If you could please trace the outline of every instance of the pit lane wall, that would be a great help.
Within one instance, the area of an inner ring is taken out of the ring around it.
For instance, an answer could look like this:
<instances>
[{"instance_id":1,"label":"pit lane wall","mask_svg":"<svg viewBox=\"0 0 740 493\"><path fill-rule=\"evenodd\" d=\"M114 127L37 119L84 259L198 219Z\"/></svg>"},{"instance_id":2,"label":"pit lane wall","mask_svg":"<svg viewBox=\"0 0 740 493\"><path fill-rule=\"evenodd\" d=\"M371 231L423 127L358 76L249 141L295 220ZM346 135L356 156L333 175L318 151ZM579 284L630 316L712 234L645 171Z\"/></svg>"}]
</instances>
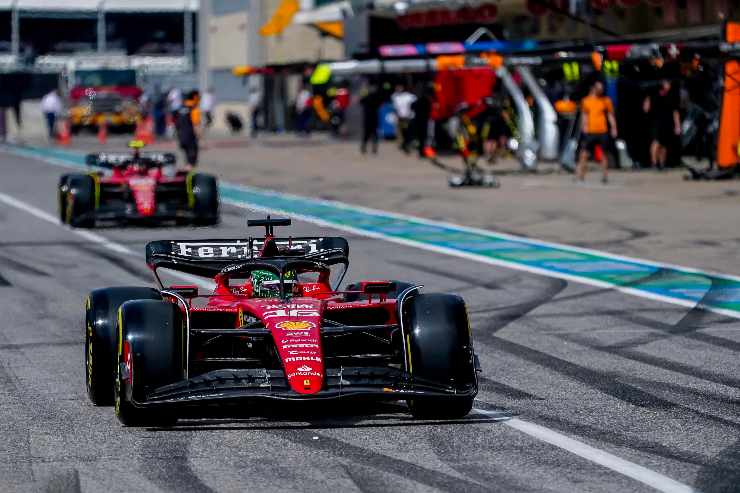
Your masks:
<instances>
[{"instance_id":1,"label":"pit lane wall","mask_svg":"<svg viewBox=\"0 0 740 493\"><path fill-rule=\"evenodd\" d=\"M225 182L219 184L222 201L242 207L282 214L317 224L413 247L484 263L619 291L634 296L661 301L690 308L698 307L734 318L740 318L740 278L722 274L616 255L604 252L548 242L356 206L349 204L269 191ZM19 155L43 160L52 164L84 168L84 154L65 150L36 147L5 146L4 150Z\"/></svg>"}]
</instances>

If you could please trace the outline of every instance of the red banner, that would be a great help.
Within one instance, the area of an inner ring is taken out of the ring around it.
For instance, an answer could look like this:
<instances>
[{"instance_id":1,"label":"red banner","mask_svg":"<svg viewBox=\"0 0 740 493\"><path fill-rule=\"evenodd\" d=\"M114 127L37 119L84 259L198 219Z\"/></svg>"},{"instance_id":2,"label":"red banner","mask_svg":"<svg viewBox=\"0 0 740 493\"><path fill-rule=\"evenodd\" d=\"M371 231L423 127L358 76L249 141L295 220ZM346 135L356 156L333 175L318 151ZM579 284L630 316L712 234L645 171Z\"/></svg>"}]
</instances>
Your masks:
<instances>
[{"instance_id":1,"label":"red banner","mask_svg":"<svg viewBox=\"0 0 740 493\"><path fill-rule=\"evenodd\" d=\"M498 7L494 4L483 4L476 7L464 7L456 10L446 9L436 9L409 13L398 17L396 19L401 28L406 29L420 28L459 24L483 24L495 22L498 12Z\"/></svg>"}]
</instances>

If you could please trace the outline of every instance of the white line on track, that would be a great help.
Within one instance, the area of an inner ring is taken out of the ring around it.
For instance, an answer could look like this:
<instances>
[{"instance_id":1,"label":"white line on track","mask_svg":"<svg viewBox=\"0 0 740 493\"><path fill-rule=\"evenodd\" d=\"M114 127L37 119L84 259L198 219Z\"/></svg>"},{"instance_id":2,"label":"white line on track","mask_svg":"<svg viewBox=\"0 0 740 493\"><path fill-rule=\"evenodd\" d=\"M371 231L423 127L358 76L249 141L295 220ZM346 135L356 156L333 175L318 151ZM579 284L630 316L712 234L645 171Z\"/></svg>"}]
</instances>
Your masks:
<instances>
[{"instance_id":1,"label":"white line on track","mask_svg":"<svg viewBox=\"0 0 740 493\"><path fill-rule=\"evenodd\" d=\"M60 223L58 218L32 205L0 192L0 201L10 206L28 213L38 218L68 230L72 233L77 235L116 253L123 255L139 257L139 254L122 244L111 241L105 237L90 231L71 228ZM215 285L211 282L183 273L171 271L170 274L189 282L192 282L207 289L212 289Z\"/></svg>"},{"instance_id":2,"label":"white line on track","mask_svg":"<svg viewBox=\"0 0 740 493\"><path fill-rule=\"evenodd\" d=\"M247 209L288 215L293 218L321 226L402 245L486 264L534 274L621 292L633 296L680 306L692 309L699 308L735 319L740 319L740 312L731 310L714 307L692 301L665 296L634 288L618 285L589 278L553 271L523 264L483 256L455 249L397 237L322 220L312 216L307 216L282 210L278 208L266 207L257 204L227 199L221 199L225 203ZM652 262L643 262L648 265L674 269L681 269L689 273L702 274L708 274L694 269L679 267L673 267L669 264L660 264ZM596 253L608 258L622 259L637 262L643 261L597 252ZM575 251L589 252L589 250L573 247L567 247ZM547 245L545 242L537 242L527 239L527 243ZM724 275L728 280L740 280L740 278ZM510 237L518 241L524 241L525 239L517 237ZM510 235L499 234L505 237ZM386 213L391 216L396 214Z\"/></svg>"},{"instance_id":3,"label":"white line on track","mask_svg":"<svg viewBox=\"0 0 740 493\"><path fill-rule=\"evenodd\" d=\"M292 212L239 200L221 199L225 203L251 210L285 214L297 219L310 223L402 245L482 263L530 273L534 274L621 292L633 296L694 309L698 308L732 318L740 319L740 312L733 310L714 307L699 302L662 295L639 289L598 280L484 256L455 249L397 237L320 219L313 216L303 215ZM597 256L618 261L631 262L657 268L669 269L702 276L710 276L735 282L740 281L740 276L736 276L667 263L635 258L591 249L480 229L442 221L434 220L335 201L320 199L310 199L319 203L340 209L371 214L377 214L436 227L446 227L460 231L493 236L536 246L558 249ZM0 147L4 151L57 166L74 169L80 168L62 159L43 156L8 147ZM305 200L305 197L289 193L257 189L245 185L227 184L233 187L247 192L255 190L261 193L283 198Z\"/></svg>"},{"instance_id":4,"label":"white line on track","mask_svg":"<svg viewBox=\"0 0 740 493\"><path fill-rule=\"evenodd\" d=\"M689 486L672 479L664 475L564 435L543 426L516 418L500 422L539 441L545 442L564 450L665 493L691 493L696 491ZM32 215L40 219L64 228L70 232L119 254L130 256L139 256L135 252L123 245L112 241L101 235L88 231L70 228L60 224L58 218L32 205L0 192L0 201L7 205ZM500 417L500 413L474 408L475 412L481 415ZM182 277L192 282L196 278L190 276ZM208 288L201 279L200 285ZM330 228L334 226L327 224Z\"/></svg>"},{"instance_id":5,"label":"white line on track","mask_svg":"<svg viewBox=\"0 0 740 493\"><path fill-rule=\"evenodd\" d=\"M690 493L696 491L687 485L672 479L664 475L591 446L545 427L517 418L512 418L501 423L528 435L533 438L545 442L640 482L662 492L671 493ZM475 408L474 411L483 415L499 416L500 414Z\"/></svg>"}]
</instances>

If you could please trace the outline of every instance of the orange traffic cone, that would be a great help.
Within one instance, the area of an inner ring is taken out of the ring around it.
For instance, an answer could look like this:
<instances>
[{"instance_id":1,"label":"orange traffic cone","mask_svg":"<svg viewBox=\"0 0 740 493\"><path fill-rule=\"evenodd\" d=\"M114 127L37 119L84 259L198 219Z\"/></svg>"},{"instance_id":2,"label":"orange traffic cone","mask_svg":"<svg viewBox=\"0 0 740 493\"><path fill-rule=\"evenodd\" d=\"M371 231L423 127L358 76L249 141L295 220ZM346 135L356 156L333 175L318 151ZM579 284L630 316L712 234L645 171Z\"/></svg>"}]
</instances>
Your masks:
<instances>
[{"instance_id":1,"label":"orange traffic cone","mask_svg":"<svg viewBox=\"0 0 740 493\"><path fill-rule=\"evenodd\" d=\"M68 146L71 142L71 133L69 121L67 119L63 119L59 131L57 134L57 142L59 145Z\"/></svg>"},{"instance_id":2,"label":"orange traffic cone","mask_svg":"<svg viewBox=\"0 0 740 493\"><path fill-rule=\"evenodd\" d=\"M144 128L146 136L146 144L153 144L155 140L154 129L154 124L153 117L150 115L145 118L144 124Z\"/></svg>"},{"instance_id":3,"label":"orange traffic cone","mask_svg":"<svg viewBox=\"0 0 740 493\"><path fill-rule=\"evenodd\" d=\"M140 119L138 120L135 132L135 139L143 142L148 145L154 143L153 130L153 126L150 117L145 118L147 119Z\"/></svg>"},{"instance_id":4,"label":"orange traffic cone","mask_svg":"<svg viewBox=\"0 0 740 493\"><path fill-rule=\"evenodd\" d=\"M99 125L97 136L98 142L101 144L105 144L107 140L107 123L103 120Z\"/></svg>"}]
</instances>

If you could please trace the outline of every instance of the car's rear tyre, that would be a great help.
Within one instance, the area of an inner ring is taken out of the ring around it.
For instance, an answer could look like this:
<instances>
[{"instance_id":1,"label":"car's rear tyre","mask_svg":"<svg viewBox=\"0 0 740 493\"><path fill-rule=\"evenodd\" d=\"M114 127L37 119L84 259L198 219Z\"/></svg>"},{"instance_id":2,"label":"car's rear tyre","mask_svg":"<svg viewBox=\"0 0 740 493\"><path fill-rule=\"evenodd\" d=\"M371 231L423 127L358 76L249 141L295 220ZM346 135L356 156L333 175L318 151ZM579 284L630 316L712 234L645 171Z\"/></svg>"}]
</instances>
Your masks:
<instances>
[{"instance_id":1,"label":"car's rear tyre","mask_svg":"<svg viewBox=\"0 0 740 493\"><path fill-rule=\"evenodd\" d=\"M407 401L410 411L414 417L422 419L453 419L462 418L470 412L477 389L477 380L473 350L466 307L464 301L458 296L448 294L433 293L416 295L406 302L403 308L404 325L407 335L410 376L423 382L432 382L457 391L466 395L428 398L414 398Z\"/></svg>"},{"instance_id":2,"label":"car's rear tyre","mask_svg":"<svg viewBox=\"0 0 740 493\"><path fill-rule=\"evenodd\" d=\"M62 224L66 224L67 220L67 215L66 211L67 207L68 180L70 175L69 174L65 174L60 177L59 181L58 190L58 201L59 219Z\"/></svg>"},{"instance_id":3,"label":"car's rear tyre","mask_svg":"<svg viewBox=\"0 0 740 493\"><path fill-rule=\"evenodd\" d=\"M116 372L116 330L118 309L125 301L140 299L162 299L156 289L140 287L114 287L92 291L86 301L85 346L85 359L86 389L90 401L97 406L108 406L113 405L113 395L114 379Z\"/></svg>"},{"instance_id":4,"label":"car's rear tyre","mask_svg":"<svg viewBox=\"0 0 740 493\"><path fill-rule=\"evenodd\" d=\"M75 227L86 228L94 227L95 220L93 214L95 210L95 183L93 177L86 175L70 175L67 179L67 190L65 196L66 200L65 211L65 223Z\"/></svg>"},{"instance_id":5,"label":"car's rear tyre","mask_svg":"<svg viewBox=\"0 0 740 493\"><path fill-rule=\"evenodd\" d=\"M159 387L179 381L183 378L183 340L184 332L183 319L179 308L174 304L166 301L138 300L125 303L120 308L117 330L117 371L114 393L115 413L120 422L126 426L169 426L176 422L177 416L167 409L137 406L144 403L147 393Z\"/></svg>"},{"instance_id":6,"label":"car's rear tyre","mask_svg":"<svg viewBox=\"0 0 740 493\"><path fill-rule=\"evenodd\" d=\"M219 204L217 182L216 178L211 175L196 173L192 177L193 211L195 217L194 224L203 226L214 225L219 222Z\"/></svg>"}]
</instances>

